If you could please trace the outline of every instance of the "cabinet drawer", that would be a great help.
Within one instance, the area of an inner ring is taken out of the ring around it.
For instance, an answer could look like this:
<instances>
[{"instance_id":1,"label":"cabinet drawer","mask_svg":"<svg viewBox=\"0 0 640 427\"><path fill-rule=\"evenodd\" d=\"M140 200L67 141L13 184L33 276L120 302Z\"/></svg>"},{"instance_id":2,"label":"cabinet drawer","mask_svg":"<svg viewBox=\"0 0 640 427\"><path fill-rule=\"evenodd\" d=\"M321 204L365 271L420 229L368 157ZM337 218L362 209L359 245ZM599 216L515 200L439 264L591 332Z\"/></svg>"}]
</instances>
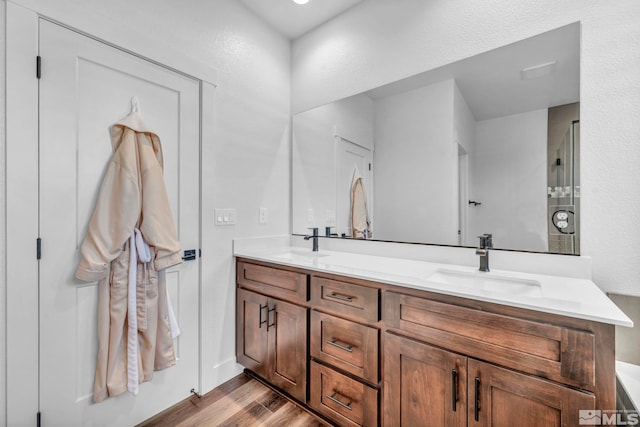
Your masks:
<instances>
[{"instance_id":1,"label":"cabinet drawer","mask_svg":"<svg viewBox=\"0 0 640 427\"><path fill-rule=\"evenodd\" d=\"M421 339L435 345L508 367L590 390L595 388L595 338L591 332L583 331L496 314L392 292L388 292L385 296L384 313L383 317L386 327L395 329L402 334Z\"/></svg>"},{"instance_id":2,"label":"cabinet drawer","mask_svg":"<svg viewBox=\"0 0 640 427\"><path fill-rule=\"evenodd\" d=\"M320 277L311 276L311 300L313 305L327 310L337 314L349 317L366 322L377 322L379 319L379 289Z\"/></svg>"},{"instance_id":3,"label":"cabinet drawer","mask_svg":"<svg viewBox=\"0 0 640 427\"><path fill-rule=\"evenodd\" d=\"M311 338L310 347L312 356L325 362L364 379L376 385L378 381L378 330L373 328L335 317L327 314L311 311Z\"/></svg>"},{"instance_id":4,"label":"cabinet drawer","mask_svg":"<svg viewBox=\"0 0 640 427\"><path fill-rule=\"evenodd\" d=\"M361 383L324 366L312 361L311 366L311 375L310 406L342 426L378 426L377 399L377 390Z\"/></svg>"},{"instance_id":5,"label":"cabinet drawer","mask_svg":"<svg viewBox=\"0 0 640 427\"><path fill-rule=\"evenodd\" d=\"M307 275L302 273L266 266L248 263L240 260L237 264L237 280L238 284L245 288L254 290L260 293L293 302L304 303L307 299Z\"/></svg>"}]
</instances>

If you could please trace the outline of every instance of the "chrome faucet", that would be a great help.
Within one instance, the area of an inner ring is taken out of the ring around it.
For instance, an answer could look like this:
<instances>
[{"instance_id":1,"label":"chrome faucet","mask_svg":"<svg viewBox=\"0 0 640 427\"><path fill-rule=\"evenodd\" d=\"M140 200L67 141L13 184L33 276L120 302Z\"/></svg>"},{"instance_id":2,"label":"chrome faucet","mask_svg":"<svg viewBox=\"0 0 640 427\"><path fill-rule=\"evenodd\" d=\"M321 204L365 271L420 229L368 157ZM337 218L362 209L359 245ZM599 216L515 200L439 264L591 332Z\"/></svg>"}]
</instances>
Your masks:
<instances>
[{"instance_id":1,"label":"chrome faucet","mask_svg":"<svg viewBox=\"0 0 640 427\"><path fill-rule=\"evenodd\" d=\"M484 235L478 236L480 240L479 247L477 248L475 253L480 256L480 260L479 271L487 272L491 270L489 270L489 249L493 248L492 243L492 234L482 234Z\"/></svg>"},{"instance_id":2,"label":"chrome faucet","mask_svg":"<svg viewBox=\"0 0 640 427\"><path fill-rule=\"evenodd\" d=\"M313 239L313 242L312 251L317 252L319 248L318 247L318 228L314 227L309 229L312 230L312 235L305 236L303 240L308 240Z\"/></svg>"}]
</instances>

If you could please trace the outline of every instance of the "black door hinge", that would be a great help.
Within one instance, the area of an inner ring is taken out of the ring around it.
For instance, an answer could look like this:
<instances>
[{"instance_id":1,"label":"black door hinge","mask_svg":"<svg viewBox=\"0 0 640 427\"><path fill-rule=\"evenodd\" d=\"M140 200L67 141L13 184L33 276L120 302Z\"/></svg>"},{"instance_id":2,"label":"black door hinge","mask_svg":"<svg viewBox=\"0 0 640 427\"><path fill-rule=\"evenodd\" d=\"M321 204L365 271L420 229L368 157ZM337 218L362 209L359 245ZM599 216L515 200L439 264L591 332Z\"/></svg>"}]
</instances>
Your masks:
<instances>
[{"instance_id":1,"label":"black door hinge","mask_svg":"<svg viewBox=\"0 0 640 427\"><path fill-rule=\"evenodd\" d=\"M368 163L368 170L371 171L372 169L372 164L370 163Z\"/></svg>"},{"instance_id":2,"label":"black door hinge","mask_svg":"<svg viewBox=\"0 0 640 427\"><path fill-rule=\"evenodd\" d=\"M41 57L38 55L36 58L36 75L37 79L40 79L41 77Z\"/></svg>"},{"instance_id":3,"label":"black door hinge","mask_svg":"<svg viewBox=\"0 0 640 427\"><path fill-rule=\"evenodd\" d=\"M41 252L42 247L41 246L41 238L38 237L36 241L36 252L37 260L40 260L41 258L42 253Z\"/></svg>"},{"instance_id":4,"label":"black door hinge","mask_svg":"<svg viewBox=\"0 0 640 427\"><path fill-rule=\"evenodd\" d=\"M41 427L41 412L37 412L36 423L37 423L37 427Z\"/></svg>"}]
</instances>

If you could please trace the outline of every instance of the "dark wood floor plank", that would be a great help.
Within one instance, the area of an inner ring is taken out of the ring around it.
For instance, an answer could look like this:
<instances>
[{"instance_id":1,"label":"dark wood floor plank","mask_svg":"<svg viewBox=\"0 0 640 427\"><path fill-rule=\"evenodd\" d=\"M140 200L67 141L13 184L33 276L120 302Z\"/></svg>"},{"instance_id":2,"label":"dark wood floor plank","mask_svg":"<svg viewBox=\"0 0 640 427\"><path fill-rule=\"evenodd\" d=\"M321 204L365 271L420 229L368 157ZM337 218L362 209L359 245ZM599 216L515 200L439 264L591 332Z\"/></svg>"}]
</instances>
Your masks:
<instances>
[{"instance_id":1,"label":"dark wood floor plank","mask_svg":"<svg viewBox=\"0 0 640 427\"><path fill-rule=\"evenodd\" d=\"M203 425L212 419L222 422L248 406L268 393L270 390L256 381L251 381L230 392L225 396L200 411L176 426L183 426L187 427Z\"/></svg>"},{"instance_id":2,"label":"dark wood floor plank","mask_svg":"<svg viewBox=\"0 0 640 427\"><path fill-rule=\"evenodd\" d=\"M217 387L215 389L199 398L194 395L165 410L140 424L136 427L172 427L182 422L187 420L199 411L205 409L209 406L227 395L232 391L253 380L251 377L245 374L240 374Z\"/></svg>"},{"instance_id":3,"label":"dark wood floor plank","mask_svg":"<svg viewBox=\"0 0 640 427\"><path fill-rule=\"evenodd\" d=\"M286 405L290 401L270 389L270 393L268 393L262 398L257 401L266 408L273 413L277 412L282 406Z\"/></svg>"},{"instance_id":4,"label":"dark wood floor plank","mask_svg":"<svg viewBox=\"0 0 640 427\"><path fill-rule=\"evenodd\" d=\"M229 418L221 422L218 426L225 427L248 426L259 426L264 425L265 420L273 413L257 402L253 402L252 404L238 412Z\"/></svg>"},{"instance_id":5,"label":"dark wood floor plank","mask_svg":"<svg viewBox=\"0 0 640 427\"><path fill-rule=\"evenodd\" d=\"M293 427L327 426L329 425L265 385L245 374L241 374L216 388L199 399L193 396L162 412L140 424L139 427L206 427L223 426L254 427L278 427L282 426Z\"/></svg>"}]
</instances>

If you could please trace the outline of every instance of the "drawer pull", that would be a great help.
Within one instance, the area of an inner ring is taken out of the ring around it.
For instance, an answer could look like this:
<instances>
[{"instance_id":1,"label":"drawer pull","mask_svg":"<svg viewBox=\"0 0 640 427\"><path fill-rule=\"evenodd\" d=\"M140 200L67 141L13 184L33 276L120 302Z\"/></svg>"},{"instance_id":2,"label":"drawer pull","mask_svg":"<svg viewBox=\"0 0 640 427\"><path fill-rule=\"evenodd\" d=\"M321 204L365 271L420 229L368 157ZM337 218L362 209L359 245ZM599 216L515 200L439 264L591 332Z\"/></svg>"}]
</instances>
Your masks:
<instances>
[{"instance_id":1,"label":"drawer pull","mask_svg":"<svg viewBox=\"0 0 640 427\"><path fill-rule=\"evenodd\" d=\"M268 332L270 327L274 327L276 325L275 314L276 308L275 306L272 308L268 309L267 314L267 332ZM274 312L273 321L273 323L269 323L269 320L272 312Z\"/></svg>"},{"instance_id":2,"label":"drawer pull","mask_svg":"<svg viewBox=\"0 0 640 427\"><path fill-rule=\"evenodd\" d=\"M480 379L479 377L475 377L475 388L474 386L475 392L474 417L475 421L479 421L480 401L480 395L479 397L480 389Z\"/></svg>"},{"instance_id":3,"label":"drawer pull","mask_svg":"<svg viewBox=\"0 0 640 427\"><path fill-rule=\"evenodd\" d=\"M452 409L455 413L457 409L457 380L458 374L456 369L452 369Z\"/></svg>"},{"instance_id":4,"label":"drawer pull","mask_svg":"<svg viewBox=\"0 0 640 427\"><path fill-rule=\"evenodd\" d=\"M259 310L259 328L263 327L262 326L262 324L267 323L267 320L263 320L262 317L262 313L263 309L267 309L268 307L268 305L263 305L265 306L260 305Z\"/></svg>"},{"instance_id":5,"label":"drawer pull","mask_svg":"<svg viewBox=\"0 0 640 427\"><path fill-rule=\"evenodd\" d=\"M327 398L341 406L351 411L352 410L351 403L353 402L349 401L348 403L345 403L341 401L335 397L338 394L335 392L331 395L326 395Z\"/></svg>"},{"instance_id":6,"label":"drawer pull","mask_svg":"<svg viewBox=\"0 0 640 427\"><path fill-rule=\"evenodd\" d=\"M327 294L326 297L343 301L348 302L353 302L353 297L347 296L342 295L334 293L330 293L332 294Z\"/></svg>"},{"instance_id":7,"label":"drawer pull","mask_svg":"<svg viewBox=\"0 0 640 427\"><path fill-rule=\"evenodd\" d=\"M345 346L338 344L337 340L327 340L326 343L330 345L334 346L342 350L352 353L353 351L353 346L351 345Z\"/></svg>"}]
</instances>

